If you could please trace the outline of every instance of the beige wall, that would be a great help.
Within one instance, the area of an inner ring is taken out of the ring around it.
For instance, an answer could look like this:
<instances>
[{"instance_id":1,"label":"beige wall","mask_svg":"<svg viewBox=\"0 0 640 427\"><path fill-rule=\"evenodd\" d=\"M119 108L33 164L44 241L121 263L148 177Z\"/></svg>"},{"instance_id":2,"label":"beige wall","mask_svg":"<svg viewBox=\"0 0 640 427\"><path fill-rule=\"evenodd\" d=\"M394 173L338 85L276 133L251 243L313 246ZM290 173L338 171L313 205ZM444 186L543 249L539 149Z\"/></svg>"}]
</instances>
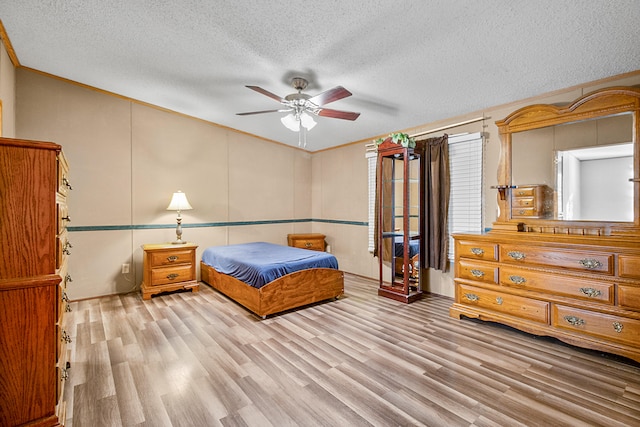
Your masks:
<instances>
[{"instance_id":1,"label":"beige wall","mask_svg":"<svg viewBox=\"0 0 640 427\"><path fill-rule=\"evenodd\" d=\"M182 237L199 245L198 258L206 246L262 240L285 244L287 233L311 231L311 222L255 225L250 222L310 218L311 156L303 151L266 141L201 121L147 106L23 69L17 69L17 131L20 138L54 141L61 144L70 163L73 190L69 200L71 227L85 227L89 230L69 232L73 248L68 266L74 282L69 289L70 298L77 299L129 291L139 287L141 279L142 244L175 240L175 213L165 210L173 192L181 189L186 193L194 209L182 212L184 228ZM122 263L134 264L130 274L121 274ZM215 225L228 222L250 224L227 227ZM187 228L194 224L210 226L198 228Z\"/></svg>"},{"instance_id":2,"label":"beige wall","mask_svg":"<svg viewBox=\"0 0 640 427\"><path fill-rule=\"evenodd\" d=\"M206 246L261 240L284 244L288 233L313 231L325 234L342 270L368 277L377 277L377 260L367 251L368 189L364 141L313 154L266 141L195 119L154 108L20 68L16 72L16 137L49 140L61 143L70 162L73 191L69 202L73 227L112 227L104 230L91 229L69 233L74 249L69 263L73 280L69 297L76 299L129 291L139 287L141 279L142 244L169 241L174 238L175 214L165 210L172 193L179 189L187 194L194 210L183 212L184 238L199 245L198 257ZM405 132L416 133L483 115L487 120L447 130L449 134L485 131L484 224L489 228L496 217L496 191L489 188L497 182L496 172L500 146L495 122L534 100L523 101L421 126ZM535 99L536 103L570 102L585 93L600 87L640 84L640 74L623 79L577 88ZM453 280L450 272L429 271L424 277L423 289L453 297ZM321 221L281 223L273 221L309 218ZM134 264L130 274L120 274L122 263ZM187 228L192 224L207 225L199 228Z\"/></svg>"},{"instance_id":3,"label":"beige wall","mask_svg":"<svg viewBox=\"0 0 640 427\"><path fill-rule=\"evenodd\" d=\"M5 47L4 43L0 43L0 93L1 109L0 120L1 126L0 131L0 135L6 137L15 137L15 70L10 58Z\"/></svg>"}]
</instances>

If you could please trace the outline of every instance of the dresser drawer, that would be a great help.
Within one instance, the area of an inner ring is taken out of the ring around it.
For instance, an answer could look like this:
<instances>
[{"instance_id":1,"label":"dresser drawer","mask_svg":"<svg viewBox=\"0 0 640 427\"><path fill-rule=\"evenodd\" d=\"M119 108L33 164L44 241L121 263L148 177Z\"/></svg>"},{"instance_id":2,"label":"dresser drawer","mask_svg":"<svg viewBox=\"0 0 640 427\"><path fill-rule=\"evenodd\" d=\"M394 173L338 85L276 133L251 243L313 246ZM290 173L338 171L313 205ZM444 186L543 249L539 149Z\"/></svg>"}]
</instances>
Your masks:
<instances>
[{"instance_id":1,"label":"dresser drawer","mask_svg":"<svg viewBox=\"0 0 640 427\"><path fill-rule=\"evenodd\" d=\"M69 177L69 166L67 161L64 155L60 152L57 157L57 166L58 186L57 191L61 194L66 196L71 188Z\"/></svg>"},{"instance_id":2,"label":"dresser drawer","mask_svg":"<svg viewBox=\"0 0 640 427\"><path fill-rule=\"evenodd\" d=\"M559 305L555 305L553 311L553 326L556 327L584 333L597 337L619 342L638 347L640 344L640 321L617 316L584 310L576 308Z\"/></svg>"},{"instance_id":3,"label":"dresser drawer","mask_svg":"<svg viewBox=\"0 0 640 427\"><path fill-rule=\"evenodd\" d=\"M488 309L521 318L547 324L549 323L549 303L547 302L488 290L460 284L457 284L457 295L458 301L462 304Z\"/></svg>"},{"instance_id":4,"label":"dresser drawer","mask_svg":"<svg viewBox=\"0 0 640 427\"><path fill-rule=\"evenodd\" d=\"M189 264L185 264L181 265L177 265L172 267L161 267L152 269L151 276L151 285L162 285L170 283L177 283L195 280L194 273L193 275L194 270L193 266Z\"/></svg>"},{"instance_id":5,"label":"dresser drawer","mask_svg":"<svg viewBox=\"0 0 640 427\"><path fill-rule=\"evenodd\" d=\"M534 187L519 187L512 190L512 194L513 198L529 197L531 198L535 196L536 192L536 188Z\"/></svg>"},{"instance_id":6,"label":"dresser drawer","mask_svg":"<svg viewBox=\"0 0 640 427\"><path fill-rule=\"evenodd\" d=\"M640 311L640 286L622 285L618 285L618 305L624 308L633 310Z\"/></svg>"},{"instance_id":7,"label":"dresser drawer","mask_svg":"<svg viewBox=\"0 0 640 427\"><path fill-rule=\"evenodd\" d=\"M479 259L483 260L494 261L498 260L498 245L493 243L475 242L455 239L455 250L458 257L463 258Z\"/></svg>"},{"instance_id":8,"label":"dresser drawer","mask_svg":"<svg viewBox=\"0 0 640 427\"><path fill-rule=\"evenodd\" d=\"M620 255L618 259L619 263L618 273L620 277L629 278L640 279L640 256Z\"/></svg>"},{"instance_id":9,"label":"dresser drawer","mask_svg":"<svg viewBox=\"0 0 640 427\"><path fill-rule=\"evenodd\" d=\"M533 207L535 203L534 199L532 198L518 197L519 198L514 198L513 201L512 205L514 208L517 207Z\"/></svg>"},{"instance_id":10,"label":"dresser drawer","mask_svg":"<svg viewBox=\"0 0 640 427\"><path fill-rule=\"evenodd\" d=\"M513 207L512 214L513 217L529 217L536 216L538 215L538 211L533 207Z\"/></svg>"},{"instance_id":11,"label":"dresser drawer","mask_svg":"<svg viewBox=\"0 0 640 427\"><path fill-rule=\"evenodd\" d=\"M610 253L601 253L589 251L579 251L565 250L541 247L530 247L524 248L521 246L505 244L500 246L500 261L507 263L512 263L522 265L532 265L544 267L558 267L577 271L603 273L613 275L613 265L614 256Z\"/></svg>"},{"instance_id":12,"label":"dresser drawer","mask_svg":"<svg viewBox=\"0 0 640 427\"><path fill-rule=\"evenodd\" d=\"M291 234L287 235L288 245L294 247L312 250L321 251L325 251L325 235L321 234L313 233L307 234Z\"/></svg>"},{"instance_id":13,"label":"dresser drawer","mask_svg":"<svg viewBox=\"0 0 640 427\"><path fill-rule=\"evenodd\" d=\"M513 267L501 267L499 274L499 283L504 286L547 293L553 295L559 295L612 304L614 303L614 284L600 281L535 271Z\"/></svg>"},{"instance_id":14,"label":"dresser drawer","mask_svg":"<svg viewBox=\"0 0 640 427\"><path fill-rule=\"evenodd\" d=\"M491 264L471 261L461 259L458 264L457 276L460 278L494 284L497 283L498 275L498 268Z\"/></svg>"},{"instance_id":15,"label":"dresser drawer","mask_svg":"<svg viewBox=\"0 0 640 427\"><path fill-rule=\"evenodd\" d=\"M187 250L175 250L168 252L159 251L151 253L149 257L150 267L167 266L171 265L192 263L194 262L193 258L194 254L193 250L185 249Z\"/></svg>"}]
</instances>

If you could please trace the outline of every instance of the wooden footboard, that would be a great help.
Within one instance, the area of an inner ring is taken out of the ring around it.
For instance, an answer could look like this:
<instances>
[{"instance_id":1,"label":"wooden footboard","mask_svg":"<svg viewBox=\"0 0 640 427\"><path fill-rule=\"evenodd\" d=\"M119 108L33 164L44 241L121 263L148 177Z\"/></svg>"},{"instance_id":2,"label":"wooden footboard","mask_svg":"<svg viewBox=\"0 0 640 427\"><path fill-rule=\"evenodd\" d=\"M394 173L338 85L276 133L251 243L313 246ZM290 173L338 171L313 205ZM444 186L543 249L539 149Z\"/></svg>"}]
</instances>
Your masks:
<instances>
[{"instance_id":1,"label":"wooden footboard","mask_svg":"<svg viewBox=\"0 0 640 427\"><path fill-rule=\"evenodd\" d=\"M201 262L201 280L263 318L269 315L321 301L338 297L344 293L344 273L339 270L325 268L309 269L295 272L279 278L258 289L230 276L218 272L211 267Z\"/></svg>"}]
</instances>

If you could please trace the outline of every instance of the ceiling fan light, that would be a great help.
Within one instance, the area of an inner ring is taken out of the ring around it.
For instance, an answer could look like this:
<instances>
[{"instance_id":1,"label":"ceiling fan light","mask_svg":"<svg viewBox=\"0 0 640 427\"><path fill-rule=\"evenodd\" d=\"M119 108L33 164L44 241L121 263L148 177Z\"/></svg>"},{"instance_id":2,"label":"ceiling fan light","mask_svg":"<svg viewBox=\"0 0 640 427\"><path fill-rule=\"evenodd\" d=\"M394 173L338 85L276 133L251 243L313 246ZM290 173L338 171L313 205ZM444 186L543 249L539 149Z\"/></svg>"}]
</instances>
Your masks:
<instances>
[{"instance_id":1,"label":"ceiling fan light","mask_svg":"<svg viewBox=\"0 0 640 427\"><path fill-rule=\"evenodd\" d=\"M300 130L300 124L293 114L289 114L281 118L281 121L285 127L286 127L292 131L297 132Z\"/></svg>"},{"instance_id":2,"label":"ceiling fan light","mask_svg":"<svg viewBox=\"0 0 640 427\"><path fill-rule=\"evenodd\" d=\"M300 119L302 126L306 128L307 130L311 130L317 124L311 116L305 112L304 112L300 115Z\"/></svg>"}]
</instances>

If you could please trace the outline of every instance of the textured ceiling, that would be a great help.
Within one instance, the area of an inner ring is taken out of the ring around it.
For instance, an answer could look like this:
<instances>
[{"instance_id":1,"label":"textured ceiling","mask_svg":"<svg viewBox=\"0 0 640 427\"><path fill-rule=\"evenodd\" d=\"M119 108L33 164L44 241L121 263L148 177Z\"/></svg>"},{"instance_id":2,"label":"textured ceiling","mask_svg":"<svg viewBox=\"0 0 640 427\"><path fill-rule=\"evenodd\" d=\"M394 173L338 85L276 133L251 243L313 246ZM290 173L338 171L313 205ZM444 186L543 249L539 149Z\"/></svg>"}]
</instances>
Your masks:
<instances>
[{"instance_id":1,"label":"textured ceiling","mask_svg":"<svg viewBox=\"0 0 640 427\"><path fill-rule=\"evenodd\" d=\"M366 139L595 80L640 69L640 7L637 0L548 0L526 1L502 0L383 0L339 1L177 0L1 0L0 16L21 65L297 147L298 136L281 125L278 113L239 117L234 113L279 108L277 101L243 87L254 84L281 96L294 92L289 79L298 74L312 81L305 92L313 95L341 84L354 95L330 104L330 108L362 112L356 122L318 117L318 124L307 136L307 150L313 151Z\"/></svg>"}]
</instances>

